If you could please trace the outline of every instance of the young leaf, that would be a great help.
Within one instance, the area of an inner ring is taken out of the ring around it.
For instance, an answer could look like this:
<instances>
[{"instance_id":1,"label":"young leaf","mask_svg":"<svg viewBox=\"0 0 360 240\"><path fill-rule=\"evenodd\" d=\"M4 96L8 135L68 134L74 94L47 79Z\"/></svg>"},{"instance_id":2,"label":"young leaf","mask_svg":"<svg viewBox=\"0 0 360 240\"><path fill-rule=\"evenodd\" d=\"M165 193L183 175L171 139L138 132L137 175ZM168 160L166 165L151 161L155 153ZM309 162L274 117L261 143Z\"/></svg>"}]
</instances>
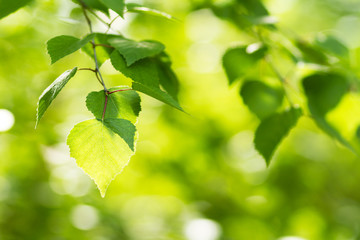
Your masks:
<instances>
[{"instance_id":1,"label":"young leaf","mask_svg":"<svg viewBox=\"0 0 360 240\"><path fill-rule=\"evenodd\" d=\"M81 40L75 37L71 36L64 35L55 37L51 39L47 42L47 49L49 54L51 58L51 64L52 64L64 57L78 50L84 46L90 41L94 38L95 34L90 34L85 37L86 38L81 39Z\"/></svg>"},{"instance_id":2,"label":"young leaf","mask_svg":"<svg viewBox=\"0 0 360 240\"><path fill-rule=\"evenodd\" d=\"M99 189L103 198L110 183L123 169L128 163L131 157L134 153L131 149L126 141L133 138L135 134L135 126L130 127L119 124L120 121L126 125L132 124L130 122L124 123L128 120L114 119L107 119L103 124L101 120L93 119L78 123L80 124L74 126L69 135L67 141L70 151L71 157L75 158L78 166L82 168L95 182ZM114 133L113 129L117 129Z\"/></svg>"},{"instance_id":3,"label":"young leaf","mask_svg":"<svg viewBox=\"0 0 360 240\"><path fill-rule=\"evenodd\" d=\"M165 18L169 20L177 20L176 18L166 13L153 9L137 4L133 3L128 3L130 4L126 4L126 12L143 13L159 17Z\"/></svg>"},{"instance_id":4,"label":"young leaf","mask_svg":"<svg viewBox=\"0 0 360 240\"><path fill-rule=\"evenodd\" d=\"M277 147L283 139L296 124L299 118L302 114L301 109L297 108L292 108L288 111L280 113L276 113L263 120L258 127L255 133L254 143L256 148L261 155L265 158L267 165L269 165L273 154Z\"/></svg>"},{"instance_id":5,"label":"young leaf","mask_svg":"<svg viewBox=\"0 0 360 240\"><path fill-rule=\"evenodd\" d=\"M142 92L182 111L182 109L177 101L167 93L161 90L159 84L159 76L157 71L157 67L154 61L151 59L146 58L138 61L129 67L127 67L126 63L123 57L115 50L111 55L111 61L114 68L133 80L132 89Z\"/></svg>"},{"instance_id":6,"label":"young leaf","mask_svg":"<svg viewBox=\"0 0 360 240\"><path fill-rule=\"evenodd\" d=\"M71 70L67 70L52 83L49 87L44 90L39 99L37 106L37 112L36 127L47 109L59 93L64 87L71 78L75 75L77 71L77 67L76 67Z\"/></svg>"},{"instance_id":7,"label":"young leaf","mask_svg":"<svg viewBox=\"0 0 360 240\"><path fill-rule=\"evenodd\" d=\"M117 118L126 119L130 121L135 124L141 110L140 101L140 97L136 91L130 90L128 91L122 91L113 93L108 95L108 99L107 106L104 118L106 119L111 118ZM89 111L93 113L96 118L101 119L103 114L105 102L105 93L103 90L98 92L91 92L87 97L86 101L86 105ZM110 92L123 89L126 89L126 87L117 87L109 89Z\"/></svg>"},{"instance_id":8,"label":"young leaf","mask_svg":"<svg viewBox=\"0 0 360 240\"><path fill-rule=\"evenodd\" d=\"M162 52L165 48L165 46L159 42L153 41L145 41L137 42L129 39L125 39L121 37L122 38L115 38L109 39L109 43L125 58L127 65L128 66L132 65L135 62L141 59L143 59L149 57L154 56Z\"/></svg>"},{"instance_id":9,"label":"young leaf","mask_svg":"<svg viewBox=\"0 0 360 240\"><path fill-rule=\"evenodd\" d=\"M31 0L18 0L14 1L4 0L0 0L0 19L5 17L10 14L25 6L31 2L33 1Z\"/></svg>"},{"instance_id":10,"label":"young leaf","mask_svg":"<svg viewBox=\"0 0 360 240\"><path fill-rule=\"evenodd\" d=\"M265 118L270 115L274 113L281 105L283 100L284 94L281 90L273 88L260 81L254 80L246 81L242 86L240 93L242 97L244 102L254 114L255 114L261 119Z\"/></svg>"},{"instance_id":11,"label":"young leaf","mask_svg":"<svg viewBox=\"0 0 360 240\"><path fill-rule=\"evenodd\" d=\"M349 87L349 83L345 77L339 74L335 73L317 73L304 78L302 83L308 100L308 106L311 113L317 125L326 133L337 140L352 151L355 152L354 149L348 141L342 137L342 135L328 123L325 118L326 117L326 113L335 108L340 101L343 96L347 92Z\"/></svg>"},{"instance_id":12,"label":"young leaf","mask_svg":"<svg viewBox=\"0 0 360 240\"><path fill-rule=\"evenodd\" d=\"M246 47L238 47L227 50L227 51L223 57L223 65L230 84L231 84L237 79L244 76L248 71L248 70L253 68L256 63L265 56L266 48L262 46L254 51L248 51L252 50L245 46Z\"/></svg>"},{"instance_id":13,"label":"young leaf","mask_svg":"<svg viewBox=\"0 0 360 240\"><path fill-rule=\"evenodd\" d=\"M124 0L100 0L105 6L111 9L118 14L123 18L123 16L125 8L125 4Z\"/></svg>"}]
</instances>

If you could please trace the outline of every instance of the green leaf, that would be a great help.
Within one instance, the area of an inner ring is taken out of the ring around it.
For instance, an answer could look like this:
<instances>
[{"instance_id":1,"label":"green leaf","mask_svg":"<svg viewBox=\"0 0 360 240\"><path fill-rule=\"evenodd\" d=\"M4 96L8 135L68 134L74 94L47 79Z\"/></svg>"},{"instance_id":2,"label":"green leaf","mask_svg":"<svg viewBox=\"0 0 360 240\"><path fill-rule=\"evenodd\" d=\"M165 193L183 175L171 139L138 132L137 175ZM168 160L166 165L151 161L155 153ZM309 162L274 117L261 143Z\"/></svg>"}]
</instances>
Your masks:
<instances>
[{"instance_id":1,"label":"green leaf","mask_svg":"<svg viewBox=\"0 0 360 240\"><path fill-rule=\"evenodd\" d=\"M312 114L318 116L325 116L326 113L335 107L340 101L343 96L348 91L349 87L349 83L347 79L343 76L339 74L335 73L317 73L312 75L305 77L302 82L305 93L307 97L308 101L309 108Z\"/></svg>"},{"instance_id":2,"label":"green leaf","mask_svg":"<svg viewBox=\"0 0 360 240\"><path fill-rule=\"evenodd\" d=\"M108 7L104 5L101 1L97 0L81 0L86 6L92 9L98 10L108 15ZM80 5L82 5L79 0L71 0L74 2Z\"/></svg>"},{"instance_id":3,"label":"green leaf","mask_svg":"<svg viewBox=\"0 0 360 240\"><path fill-rule=\"evenodd\" d=\"M240 94L242 97L244 102L254 114L255 114L261 119L262 119L274 113L281 105L283 100L284 94L281 90L271 87L260 81L254 80L246 81L243 85L241 89Z\"/></svg>"},{"instance_id":4,"label":"green leaf","mask_svg":"<svg viewBox=\"0 0 360 240\"><path fill-rule=\"evenodd\" d=\"M64 57L78 50L84 46L90 41L94 38L95 34L90 34L85 37L86 38L81 39L81 40L75 37L71 36L64 35L55 37L51 39L47 42L47 49L49 54L51 58L51 62L52 64Z\"/></svg>"},{"instance_id":5,"label":"green leaf","mask_svg":"<svg viewBox=\"0 0 360 240\"><path fill-rule=\"evenodd\" d=\"M126 91L116 92L108 95L108 101L104 119L113 118L117 118L126 119L132 122L132 123L136 123L138 115L141 110L140 101L141 101L139 96L135 91L129 90L131 91ZM89 111L92 112L95 118L102 119L104 109L105 101L105 93L103 90L98 92L91 92L87 97L86 101L86 105ZM127 89L127 87L116 87L107 90L110 92L123 89Z\"/></svg>"},{"instance_id":6,"label":"green leaf","mask_svg":"<svg viewBox=\"0 0 360 240\"><path fill-rule=\"evenodd\" d=\"M316 123L319 127L321 129L331 137L335 138L337 140L352 151L355 152L354 149L348 141L335 129L326 121L326 114L331 110L336 107L349 88L349 83L346 77L336 73L317 73L304 78L302 83L305 93L307 97L309 109Z\"/></svg>"},{"instance_id":7,"label":"green leaf","mask_svg":"<svg viewBox=\"0 0 360 240\"><path fill-rule=\"evenodd\" d=\"M89 175L94 180L100 191L103 198L110 183L123 169L128 163L131 157L134 153L131 149L126 141L133 138L135 134L135 127L128 128L127 124L122 119L107 119L103 124L101 120L93 119L78 123L71 131L68 137L67 143L70 149L70 153L71 157L75 158L77 165L83 169L85 173ZM115 128L117 132L113 132Z\"/></svg>"},{"instance_id":8,"label":"green leaf","mask_svg":"<svg viewBox=\"0 0 360 240\"><path fill-rule=\"evenodd\" d=\"M77 71L77 67L76 67L71 70L67 70L52 83L49 87L44 90L39 99L37 106L37 113L36 128L41 118L45 112L52 102L64 87L71 78L75 75Z\"/></svg>"},{"instance_id":9,"label":"green leaf","mask_svg":"<svg viewBox=\"0 0 360 240\"><path fill-rule=\"evenodd\" d=\"M146 7L143 6L138 4L132 3L128 3L130 4L126 4L126 6L127 12L142 13L148 14L154 16L165 18L169 20L177 20L176 18L164 12Z\"/></svg>"},{"instance_id":10,"label":"green leaf","mask_svg":"<svg viewBox=\"0 0 360 240\"><path fill-rule=\"evenodd\" d=\"M129 39L119 38L111 38L113 39L109 39L109 41L110 45L114 47L125 59L128 67L138 60L157 55L158 54L162 52L165 48L165 46L159 42L153 41L145 41L137 42Z\"/></svg>"},{"instance_id":11,"label":"green leaf","mask_svg":"<svg viewBox=\"0 0 360 240\"><path fill-rule=\"evenodd\" d=\"M287 136L290 131L296 124L299 118L302 114L301 109L297 108L291 108L291 110L280 113L276 113L263 120L258 127L255 133L254 143L257 150L265 159L268 166L269 165L274 152L283 139L283 138Z\"/></svg>"},{"instance_id":12,"label":"green leaf","mask_svg":"<svg viewBox=\"0 0 360 240\"><path fill-rule=\"evenodd\" d=\"M0 0L0 19L5 17L23 7L33 1L31 0L17 0L13 1L5 0Z\"/></svg>"},{"instance_id":13,"label":"green leaf","mask_svg":"<svg viewBox=\"0 0 360 240\"><path fill-rule=\"evenodd\" d=\"M115 50L111 55L111 61L114 68L133 80L132 89L142 92L163 102L182 111L182 109L177 101L167 93L161 90L159 84L159 77L156 64L154 60L148 58L140 60L135 63L128 68L123 57Z\"/></svg>"},{"instance_id":14,"label":"green leaf","mask_svg":"<svg viewBox=\"0 0 360 240\"><path fill-rule=\"evenodd\" d=\"M245 47L240 47L232 48L227 51L223 57L223 65L230 84L231 84L237 79L247 74L250 69L254 68L254 66L258 61L264 57L267 49L264 47L260 47L253 51L249 47L243 46Z\"/></svg>"},{"instance_id":15,"label":"green leaf","mask_svg":"<svg viewBox=\"0 0 360 240\"><path fill-rule=\"evenodd\" d=\"M111 9L122 17L123 17L124 12L125 8L125 4L124 0L100 0L105 6Z\"/></svg>"}]
</instances>

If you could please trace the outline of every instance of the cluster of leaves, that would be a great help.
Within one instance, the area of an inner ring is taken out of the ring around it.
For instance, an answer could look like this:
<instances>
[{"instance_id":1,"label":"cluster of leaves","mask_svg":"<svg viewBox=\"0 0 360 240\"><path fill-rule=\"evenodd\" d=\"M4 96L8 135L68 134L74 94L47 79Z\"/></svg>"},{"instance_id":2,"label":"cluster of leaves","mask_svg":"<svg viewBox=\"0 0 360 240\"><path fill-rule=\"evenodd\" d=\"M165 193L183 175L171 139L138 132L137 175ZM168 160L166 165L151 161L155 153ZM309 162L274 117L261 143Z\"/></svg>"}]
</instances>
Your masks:
<instances>
[{"instance_id":1,"label":"cluster of leaves","mask_svg":"<svg viewBox=\"0 0 360 240\"><path fill-rule=\"evenodd\" d=\"M213 12L219 17L231 21L242 31L246 32L255 39L253 44L234 47L227 50L223 57L223 65L230 85L237 81L241 82L240 94L244 103L261 121L255 133L254 144L256 148L269 164L274 153L279 144L304 114L310 116L323 131L353 151L353 147L326 119L327 113L336 107L343 97L350 89L351 81L355 78L348 61L349 53L345 45L332 36L321 36L311 43L296 37L289 37L280 30L261 1L243 1L237 0L228 2L224 5L212 5ZM295 67L301 65L317 66L308 74L301 79L292 78L293 82L281 75L273 62L273 55L279 55L279 50L283 53L293 62ZM292 86L298 81L302 83L297 94L307 102L307 108L298 106L302 103L295 104L289 92L297 88ZM264 71L262 76L258 77L258 66L266 64L269 71ZM278 79L281 84L280 88L266 81L269 77ZM277 39L284 39L280 44L271 40L275 35ZM285 98L288 104L282 103Z\"/></svg>"},{"instance_id":2,"label":"cluster of leaves","mask_svg":"<svg viewBox=\"0 0 360 240\"><path fill-rule=\"evenodd\" d=\"M132 4L126 5L124 1L114 0L80 0L75 2L81 6L86 20L89 25L90 33L81 39L71 36L57 36L48 41L47 48L52 64L66 56L81 49L95 60L95 68L78 69L77 67L66 71L53 82L40 96L38 104L36 127L51 103L65 86L70 79L74 77L78 70L89 70L94 72L104 90L89 93L86 100L86 105L89 111L94 115L94 119L87 120L79 123L71 130L67 140L71 156L75 158L78 165L94 180L103 197L109 184L123 169L128 163L135 150L137 135L135 125L141 109L139 96L137 92L141 92L159 100L182 111L177 99L179 85L177 77L171 68L171 62L169 56L164 52L165 46L159 42L153 41L135 41L119 35L92 32L91 23L88 13L96 14L94 10L100 11L108 14L110 9L117 13L119 17L124 17L124 12L141 12L159 15L163 17L170 18L167 14L141 6ZM100 72L100 65L109 58L114 68L132 80L132 86L123 86L107 88ZM111 27L111 22L107 25Z\"/></svg>"}]
</instances>

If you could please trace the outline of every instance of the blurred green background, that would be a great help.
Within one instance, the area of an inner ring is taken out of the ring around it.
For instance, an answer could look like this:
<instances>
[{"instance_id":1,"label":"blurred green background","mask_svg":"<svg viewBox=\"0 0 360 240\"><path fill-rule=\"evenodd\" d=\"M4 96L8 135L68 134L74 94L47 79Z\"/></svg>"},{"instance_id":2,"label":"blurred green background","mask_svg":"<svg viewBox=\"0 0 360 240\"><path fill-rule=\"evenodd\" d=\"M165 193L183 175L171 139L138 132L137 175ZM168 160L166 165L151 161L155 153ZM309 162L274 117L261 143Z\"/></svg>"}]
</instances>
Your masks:
<instances>
[{"instance_id":1,"label":"blurred green background","mask_svg":"<svg viewBox=\"0 0 360 240\"><path fill-rule=\"evenodd\" d=\"M252 43L253 39L231 23L218 18L207 8L205 0L143 0L142 4L170 13L181 21L173 22L151 16L127 14L126 19L116 21L113 28L136 40L153 39L163 42L172 58L174 69L181 81L180 102L188 114L184 114L142 94L142 111L138 122L139 138L137 152L125 169L109 187L106 197L102 199L95 185L70 158L66 140L67 134L77 122L93 117L84 104L88 92L102 89L92 74L82 71L65 88L45 115L38 129L34 130L37 99L44 89L64 71L73 67L92 67L93 63L86 54L78 52L51 66L49 57L46 53L46 41L55 36L64 34L80 37L87 33L87 27L83 18L72 8L77 7L69 0L38 0L0 21L0 239L7 240L29 239L44 240L80 239L99 240L115 239L126 240L299 240L341 240L360 239L360 162L357 156L321 132L310 118L302 117L296 127L279 147L268 169L261 156L255 151L252 141L259 121L241 101L237 86L229 87L221 63L222 56L229 46ZM322 33L333 33L350 49L350 57L355 73L360 68L360 4L357 0L265 0L264 4L278 21L279 27L311 41ZM355 144L359 144L355 134L360 121L360 99L358 93L349 93L327 118L344 136ZM113 69L108 62L101 68L109 87L129 83ZM276 64L287 72L288 61L280 58ZM300 75L307 71L305 67L297 66L294 75ZM104 31L104 26L96 24L95 31Z\"/></svg>"}]
</instances>

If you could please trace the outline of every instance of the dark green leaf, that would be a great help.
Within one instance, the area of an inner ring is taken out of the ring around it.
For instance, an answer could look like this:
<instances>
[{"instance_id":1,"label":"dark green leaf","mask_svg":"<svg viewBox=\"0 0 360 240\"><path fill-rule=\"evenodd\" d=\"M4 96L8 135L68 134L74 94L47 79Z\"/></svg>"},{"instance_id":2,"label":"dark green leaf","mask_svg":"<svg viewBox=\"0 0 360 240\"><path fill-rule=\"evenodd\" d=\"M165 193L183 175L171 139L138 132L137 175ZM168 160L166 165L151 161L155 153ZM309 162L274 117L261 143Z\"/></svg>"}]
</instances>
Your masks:
<instances>
[{"instance_id":1,"label":"dark green leaf","mask_svg":"<svg viewBox=\"0 0 360 240\"><path fill-rule=\"evenodd\" d=\"M47 49L49 54L51 58L51 62L52 64L59 60L60 59L78 50L81 48L94 38L95 34L89 34L83 39L79 39L72 36L65 36L67 35L58 36L49 40L47 43Z\"/></svg>"},{"instance_id":2,"label":"dark green leaf","mask_svg":"<svg viewBox=\"0 0 360 240\"><path fill-rule=\"evenodd\" d=\"M140 98L138 94L134 91L130 90L131 91L122 91L113 93L108 95L108 101L104 119L113 118L117 118L126 119L132 122L132 123L136 123L138 115L141 110L140 102ZM104 109L105 101L105 91L100 91L98 92L92 92L87 96L86 103L87 109L94 114L95 118L102 119ZM124 89L128 89L128 87L117 87L109 89L109 92Z\"/></svg>"},{"instance_id":3,"label":"dark green leaf","mask_svg":"<svg viewBox=\"0 0 360 240\"><path fill-rule=\"evenodd\" d=\"M13 0L15 1L7 0L0 0L0 19L5 17L10 14L25 6L31 2L33 1L31 0Z\"/></svg>"},{"instance_id":4,"label":"dark green leaf","mask_svg":"<svg viewBox=\"0 0 360 240\"><path fill-rule=\"evenodd\" d=\"M136 127L129 121L124 119L112 118L108 118L103 121L104 125L122 138L128 145L132 151L136 151L134 149L135 141L135 137Z\"/></svg>"},{"instance_id":5,"label":"dark green leaf","mask_svg":"<svg viewBox=\"0 0 360 240\"><path fill-rule=\"evenodd\" d=\"M47 88L44 91L41 95L38 102L37 111L36 128L41 118L45 112L52 102L64 87L71 78L75 75L77 71L77 67L76 67L71 70L66 71L60 76Z\"/></svg>"},{"instance_id":6,"label":"dark green leaf","mask_svg":"<svg viewBox=\"0 0 360 240\"><path fill-rule=\"evenodd\" d=\"M309 108L312 114L318 116L325 116L325 114L336 106L340 101L344 94L348 91L349 83L345 77L339 74L335 73L317 73L304 78L302 83L307 97L308 101Z\"/></svg>"},{"instance_id":7,"label":"dark green leaf","mask_svg":"<svg viewBox=\"0 0 360 240\"><path fill-rule=\"evenodd\" d=\"M329 124L326 120L326 113L328 112L337 106L341 99L346 93L349 87L349 83L345 77L339 74L335 73L317 73L303 79L303 85L308 102L308 106L311 113L315 121L320 128L326 133L337 140L352 151L354 150L350 143L342 137L340 133Z\"/></svg>"},{"instance_id":8,"label":"dark green leaf","mask_svg":"<svg viewBox=\"0 0 360 240\"><path fill-rule=\"evenodd\" d=\"M288 111L280 113L276 113L263 120L258 127L255 133L254 143L256 148L265 159L268 166L273 154L278 146L281 142L285 136L287 136L290 131L296 124L299 118L302 114L301 109L297 108L293 108Z\"/></svg>"},{"instance_id":9,"label":"dark green leaf","mask_svg":"<svg viewBox=\"0 0 360 240\"><path fill-rule=\"evenodd\" d=\"M240 92L244 102L249 108L252 112L256 114L260 119L262 119L272 114L281 106L283 99L284 94L281 90L271 87L260 81L253 80L251 81L246 81L243 85Z\"/></svg>"},{"instance_id":10,"label":"dark green leaf","mask_svg":"<svg viewBox=\"0 0 360 240\"><path fill-rule=\"evenodd\" d=\"M182 109L177 101L167 93L161 90L159 84L159 77L156 64L154 60L148 58L140 60L135 63L128 68L123 57L115 50L111 55L111 61L114 68L133 80L132 89L142 92L180 110Z\"/></svg>"},{"instance_id":11,"label":"dark green leaf","mask_svg":"<svg viewBox=\"0 0 360 240\"><path fill-rule=\"evenodd\" d=\"M265 47L261 47L253 51L249 51L249 47L243 46L245 47L240 47L232 48L227 51L223 57L223 66L227 75L230 85L237 79L244 76L250 69L254 68L254 66L259 60L263 58L267 49Z\"/></svg>"},{"instance_id":12,"label":"dark green leaf","mask_svg":"<svg viewBox=\"0 0 360 240\"><path fill-rule=\"evenodd\" d=\"M169 57L166 53L162 53L156 60L158 69L159 79L160 84L176 101L178 97L179 87L179 83L178 79L176 75L173 71L171 67L171 61Z\"/></svg>"},{"instance_id":13,"label":"dark green leaf","mask_svg":"<svg viewBox=\"0 0 360 240\"><path fill-rule=\"evenodd\" d=\"M124 12L125 8L125 4L124 0L100 0L105 6L111 9L122 17L123 17Z\"/></svg>"},{"instance_id":14,"label":"dark green leaf","mask_svg":"<svg viewBox=\"0 0 360 240\"><path fill-rule=\"evenodd\" d=\"M158 54L162 52L165 48L165 46L159 42L153 41L145 41L137 42L129 39L119 38L111 38L110 40L109 38L109 43L124 57L127 63L127 67L131 65L138 60L157 55Z\"/></svg>"},{"instance_id":15,"label":"dark green leaf","mask_svg":"<svg viewBox=\"0 0 360 240\"><path fill-rule=\"evenodd\" d=\"M98 10L106 14L108 14L108 7L103 4L100 0L71 0L74 2L81 5L80 1L81 2L82 2L88 7L92 9Z\"/></svg>"}]
</instances>

